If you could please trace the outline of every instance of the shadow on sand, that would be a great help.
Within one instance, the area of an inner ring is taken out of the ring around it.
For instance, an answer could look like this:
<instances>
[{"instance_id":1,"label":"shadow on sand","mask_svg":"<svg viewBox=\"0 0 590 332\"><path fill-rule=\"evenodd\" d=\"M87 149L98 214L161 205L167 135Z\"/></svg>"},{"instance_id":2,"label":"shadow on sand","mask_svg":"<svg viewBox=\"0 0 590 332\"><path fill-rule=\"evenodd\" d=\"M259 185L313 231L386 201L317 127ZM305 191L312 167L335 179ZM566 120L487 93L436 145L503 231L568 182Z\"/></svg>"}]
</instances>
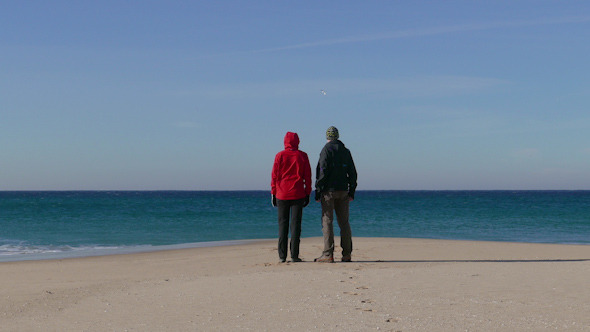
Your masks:
<instances>
[{"instance_id":1,"label":"shadow on sand","mask_svg":"<svg viewBox=\"0 0 590 332\"><path fill-rule=\"evenodd\" d=\"M353 260L352 263L525 263L548 262L583 262L590 261L590 259L518 259L512 260L496 259L498 260L490 259L485 259L483 260Z\"/></svg>"}]
</instances>

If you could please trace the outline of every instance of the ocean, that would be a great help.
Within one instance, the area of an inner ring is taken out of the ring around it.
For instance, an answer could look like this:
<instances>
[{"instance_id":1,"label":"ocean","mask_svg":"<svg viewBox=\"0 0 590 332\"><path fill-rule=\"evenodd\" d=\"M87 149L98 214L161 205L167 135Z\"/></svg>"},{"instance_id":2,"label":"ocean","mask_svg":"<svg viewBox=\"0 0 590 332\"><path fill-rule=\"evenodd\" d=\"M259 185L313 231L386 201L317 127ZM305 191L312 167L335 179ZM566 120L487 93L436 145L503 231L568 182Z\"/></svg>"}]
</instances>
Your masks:
<instances>
[{"instance_id":1,"label":"ocean","mask_svg":"<svg viewBox=\"0 0 590 332\"><path fill-rule=\"evenodd\" d=\"M177 248L241 243L245 240L277 238L277 210L271 206L269 191L136 191L8 192L0 192L0 261L74 257ZM590 191L358 191L350 208L350 221L354 237L389 237L578 244L590 244ZM313 201L303 210L302 237L321 237L320 204Z\"/></svg>"}]
</instances>

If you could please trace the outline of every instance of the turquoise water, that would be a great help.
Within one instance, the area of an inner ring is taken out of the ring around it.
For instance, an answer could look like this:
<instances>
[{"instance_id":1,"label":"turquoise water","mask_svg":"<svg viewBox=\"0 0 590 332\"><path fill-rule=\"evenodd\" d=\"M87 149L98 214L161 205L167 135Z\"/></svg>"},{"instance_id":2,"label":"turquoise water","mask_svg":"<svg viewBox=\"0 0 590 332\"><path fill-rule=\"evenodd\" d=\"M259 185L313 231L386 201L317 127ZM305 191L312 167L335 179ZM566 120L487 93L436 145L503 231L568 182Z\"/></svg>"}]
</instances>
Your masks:
<instances>
[{"instance_id":1,"label":"turquoise water","mask_svg":"<svg viewBox=\"0 0 590 332\"><path fill-rule=\"evenodd\" d=\"M272 239L277 237L276 210L270 204L270 194L266 191L169 192L165 191L115 192L0 192L0 260L26 259L32 255L37 258L45 254L72 253L87 255L100 252L142 249L164 246L250 239ZM590 191L359 191L351 207L351 224L354 236L373 237L402 237L444 239L590 244ZM321 236L320 205L312 201L304 211L302 230L303 237Z\"/></svg>"}]
</instances>

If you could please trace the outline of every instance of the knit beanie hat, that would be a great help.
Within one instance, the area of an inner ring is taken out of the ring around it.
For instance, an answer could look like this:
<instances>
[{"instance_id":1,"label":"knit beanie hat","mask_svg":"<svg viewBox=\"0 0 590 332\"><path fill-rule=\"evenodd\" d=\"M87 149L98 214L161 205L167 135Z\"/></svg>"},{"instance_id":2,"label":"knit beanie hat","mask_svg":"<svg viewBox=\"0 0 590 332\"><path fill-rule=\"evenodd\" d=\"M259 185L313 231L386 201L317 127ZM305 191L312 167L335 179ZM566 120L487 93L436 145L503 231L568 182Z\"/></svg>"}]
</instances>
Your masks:
<instances>
[{"instance_id":1,"label":"knit beanie hat","mask_svg":"<svg viewBox=\"0 0 590 332\"><path fill-rule=\"evenodd\" d=\"M327 129L326 134L326 138L329 140L337 140L339 137L339 133L337 128L333 126L331 126Z\"/></svg>"}]
</instances>

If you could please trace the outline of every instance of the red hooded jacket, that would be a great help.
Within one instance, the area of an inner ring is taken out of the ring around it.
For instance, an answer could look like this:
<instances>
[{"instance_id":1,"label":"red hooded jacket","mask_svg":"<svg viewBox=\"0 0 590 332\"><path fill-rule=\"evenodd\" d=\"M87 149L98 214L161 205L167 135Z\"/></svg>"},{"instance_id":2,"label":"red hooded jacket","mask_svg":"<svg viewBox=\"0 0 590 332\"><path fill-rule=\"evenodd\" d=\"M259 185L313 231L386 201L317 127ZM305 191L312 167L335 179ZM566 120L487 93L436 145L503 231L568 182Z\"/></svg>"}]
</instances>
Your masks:
<instances>
[{"instance_id":1,"label":"red hooded jacket","mask_svg":"<svg viewBox=\"0 0 590 332\"><path fill-rule=\"evenodd\" d=\"M271 182L271 194L276 196L279 200L294 200L304 198L310 194L312 189L311 174L311 169L308 157L306 153L298 149L299 143L300 142L297 133L287 132L284 139L285 150L281 151L276 155L273 166Z\"/></svg>"}]
</instances>

